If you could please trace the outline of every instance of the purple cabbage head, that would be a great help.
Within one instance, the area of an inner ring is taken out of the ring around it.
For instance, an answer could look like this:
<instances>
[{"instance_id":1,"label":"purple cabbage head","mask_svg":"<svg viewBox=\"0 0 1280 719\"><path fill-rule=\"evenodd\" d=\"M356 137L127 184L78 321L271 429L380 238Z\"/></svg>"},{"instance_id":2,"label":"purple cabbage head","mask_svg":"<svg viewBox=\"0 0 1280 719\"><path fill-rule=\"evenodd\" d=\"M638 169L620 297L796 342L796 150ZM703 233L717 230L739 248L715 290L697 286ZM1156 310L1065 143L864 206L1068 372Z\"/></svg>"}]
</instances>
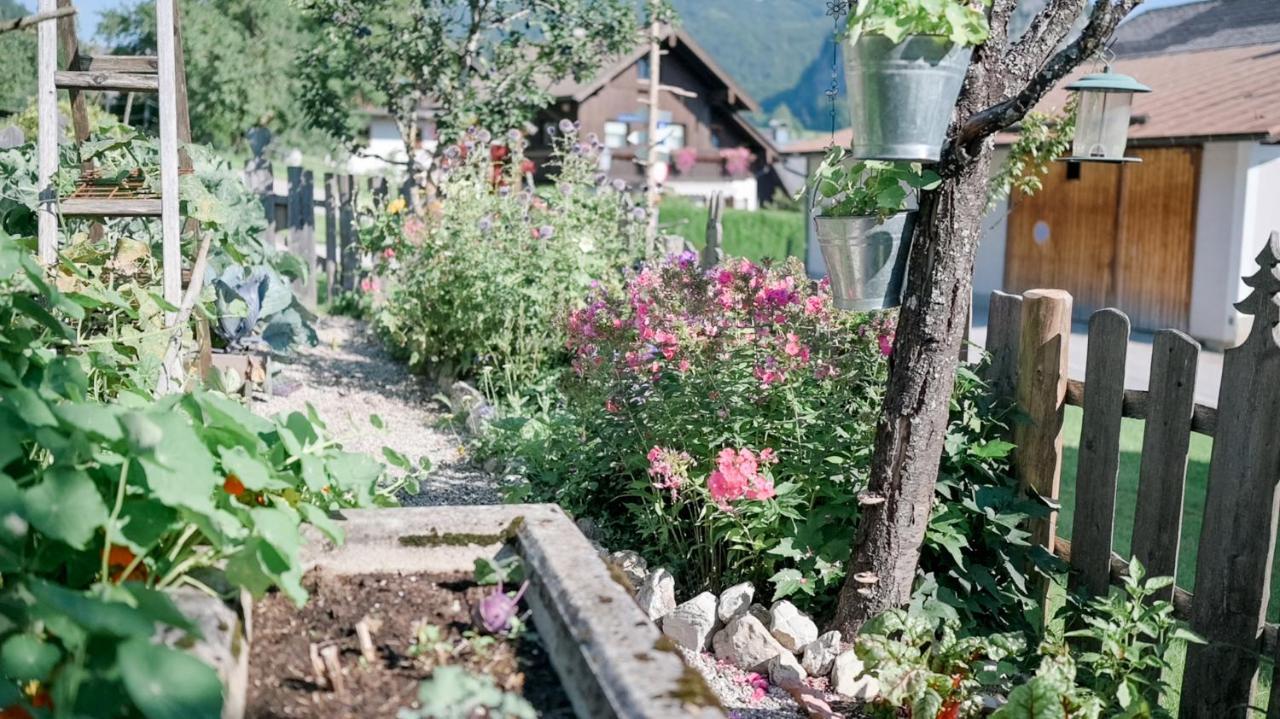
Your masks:
<instances>
[{"instance_id":1,"label":"purple cabbage head","mask_svg":"<svg viewBox=\"0 0 1280 719\"><path fill-rule=\"evenodd\" d=\"M518 613L518 605L529 584L529 580L525 580L514 596L507 594L503 589L501 581L495 590L481 601L476 610L478 623L488 632L492 634L501 634L510 631L512 621Z\"/></svg>"}]
</instances>

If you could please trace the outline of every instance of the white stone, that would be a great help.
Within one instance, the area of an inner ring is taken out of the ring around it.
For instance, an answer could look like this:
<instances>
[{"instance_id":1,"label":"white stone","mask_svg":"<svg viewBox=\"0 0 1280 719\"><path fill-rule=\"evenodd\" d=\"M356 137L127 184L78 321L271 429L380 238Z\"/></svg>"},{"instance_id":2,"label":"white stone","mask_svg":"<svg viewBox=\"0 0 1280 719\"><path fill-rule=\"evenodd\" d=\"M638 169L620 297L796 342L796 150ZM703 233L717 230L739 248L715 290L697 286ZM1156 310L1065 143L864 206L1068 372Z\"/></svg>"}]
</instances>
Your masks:
<instances>
[{"instance_id":1,"label":"white stone","mask_svg":"<svg viewBox=\"0 0 1280 719\"><path fill-rule=\"evenodd\" d=\"M748 614L757 618L761 623L767 627L770 622L769 610L761 604L753 603L748 610Z\"/></svg>"},{"instance_id":2,"label":"white stone","mask_svg":"<svg viewBox=\"0 0 1280 719\"><path fill-rule=\"evenodd\" d=\"M633 589L641 586L648 573L646 560L635 552L628 550L620 550L612 553L609 557L609 562L619 568L631 583Z\"/></svg>"},{"instance_id":3,"label":"white stone","mask_svg":"<svg viewBox=\"0 0 1280 719\"><path fill-rule=\"evenodd\" d=\"M774 639L765 626L753 616L745 615L733 620L722 630L714 635L712 644L716 658L730 663L746 671L760 671L765 669L768 662L779 654L790 653Z\"/></svg>"},{"instance_id":4,"label":"white stone","mask_svg":"<svg viewBox=\"0 0 1280 719\"><path fill-rule=\"evenodd\" d=\"M830 683L832 690L838 694L861 701L871 701L879 695L880 685L877 679L869 675L864 675L865 666L852 649L839 654L834 661L830 677Z\"/></svg>"},{"instance_id":5,"label":"white stone","mask_svg":"<svg viewBox=\"0 0 1280 719\"><path fill-rule=\"evenodd\" d=\"M712 633L716 625L716 596L709 592L704 592L681 604L662 619L662 632L682 647L694 651L703 651L707 648Z\"/></svg>"},{"instance_id":6,"label":"white stone","mask_svg":"<svg viewBox=\"0 0 1280 719\"><path fill-rule=\"evenodd\" d=\"M721 623L726 624L735 619L746 614L749 610L754 594L754 586L749 582L744 582L725 589L720 595L717 611L718 618Z\"/></svg>"},{"instance_id":7,"label":"white stone","mask_svg":"<svg viewBox=\"0 0 1280 719\"><path fill-rule=\"evenodd\" d=\"M785 688L801 686L808 674L792 653L783 651L768 662L768 673L770 681L777 686Z\"/></svg>"},{"instance_id":8,"label":"white stone","mask_svg":"<svg viewBox=\"0 0 1280 719\"><path fill-rule=\"evenodd\" d=\"M831 631L820 635L818 639L804 646L801 664L808 673L815 676L825 675L830 672L834 662L840 651L841 635L839 631Z\"/></svg>"},{"instance_id":9,"label":"white stone","mask_svg":"<svg viewBox=\"0 0 1280 719\"><path fill-rule=\"evenodd\" d=\"M663 568L657 568L648 575L639 587L636 596L636 601L646 613L650 620L657 621L676 608L674 589L674 580L671 574Z\"/></svg>"},{"instance_id":10,"label":"white stone","mask_svg":"<svg viewBox=\"0 0 1280 719\"><path fill-rule=\"evenodd\" d=\"M776 603L770 611L770 622L769 627L772 634L784 647L793 652L800 651L806 645L818 639L818 632L816 624L788 601L783 600Z\"/></svg>"}]
</instances>

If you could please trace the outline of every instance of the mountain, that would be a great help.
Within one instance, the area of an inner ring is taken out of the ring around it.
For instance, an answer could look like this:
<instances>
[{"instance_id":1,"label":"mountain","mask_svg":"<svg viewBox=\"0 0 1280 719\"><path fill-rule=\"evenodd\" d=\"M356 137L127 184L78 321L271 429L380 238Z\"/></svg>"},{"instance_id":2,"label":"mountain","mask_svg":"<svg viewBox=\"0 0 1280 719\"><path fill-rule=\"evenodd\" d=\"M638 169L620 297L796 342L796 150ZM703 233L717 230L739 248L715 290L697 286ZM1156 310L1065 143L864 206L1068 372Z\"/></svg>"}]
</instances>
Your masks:
<instances>
[{"instance_id":1,"label":"mountain","mask_svg":"<svg viewBox=\"0 0 1280 719\"><path fill-rule=\"evenodd\" d=\"M769 117L788 117L801 126L818 130L830 129L830 108L826 92L831 83L833 22L827 14L825 0L673 0L683 27L749 92L762 104ZM842 102L837 124L845 125ZM836 73L843 93L843 72Z\"/></svg>"}]
</instances>

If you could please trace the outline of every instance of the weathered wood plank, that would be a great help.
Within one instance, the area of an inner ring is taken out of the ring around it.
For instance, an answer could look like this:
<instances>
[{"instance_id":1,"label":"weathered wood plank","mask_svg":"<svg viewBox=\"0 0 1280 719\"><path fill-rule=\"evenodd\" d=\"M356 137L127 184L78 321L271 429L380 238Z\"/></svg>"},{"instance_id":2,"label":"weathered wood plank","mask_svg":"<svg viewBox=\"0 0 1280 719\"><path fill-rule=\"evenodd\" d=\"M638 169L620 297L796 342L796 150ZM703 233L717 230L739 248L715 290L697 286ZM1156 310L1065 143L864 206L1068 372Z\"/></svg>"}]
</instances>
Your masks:
<instances>
[{"instance_id":1,"label":"weathered wood plank","mask_svg":"<svg viewBox=\"0 0 1280 719\"><path fill-rule=\"evenodd\" d=\"M57 21L60 50L65 56L64 66L69 68L77 66L79 55L79 47L76 29L76 19L73 13ZM72 119L76 140L81 143L87 140L91 131L88 118L87 107L84 96L80 91L73 89L68 92L72 111ZM58 0L58 9L71 8L71 0ZM91 162L83 164L83 169L91 170L93 166Z\"/></svg>"},{"instance_id":2,"label":"weathered wood plank","mask_svg":"<svg viewBox=\"0 0 1280 719\"><path fill-rule=\"evenodd\" d=\"M23 29L77 14L74 7L65 7L46 11L42 10L34 14L12 19L0 20L0 32L5 32Z\"/></svg>"},{"instance_id":3,"label":"weathered wood plank","mask_svg":"<svg viewBox=\"0 0 1280 719\"><path fill-rule=\"evenodd\" d=\"M1215 436L1218 418L1218 410L1214 407L1196 403L1193 409L1191 423L1191 431L1209 436ZM1149 392L1145 390L1127 389L1124 396L1123 416L1127 418L1146 419L1148 412ZM1083 381L1073 379L1068 381L1066 399L1066 403L1073 406L1083 407L1085 385Z\"/></svg>"},{"instance_id":4,"label":"weathered wood plank","mask_svg":"<svg viewBox=\"0 0 1280 719\"><path fill-rule=\"evenodd\" d=\"M58 71L55 75L55 83L58 88L80 90L135 92L159 92L158 76L132 74L115 72Z\"/></svg>"},{"instance_id":5,"label":"weathered wood plank","mask_svg":"<svg viewBox=\"0 0 1280 719\"><path fill-rule=\"evenodd\" d=\"M57 262L58 233L57 212L57 192L52 180L58 169L58 120L56 76L58 57L57 26L52 22L40 22L37 32L37 102L38 124L37 146L38 158L38 256L41 263L48 266ZM39 14L48 15L56 12L56 0L39 0L37 9Z\"/></svg>"},{"instance_id":6,"label":"weathered wood plank","mask_svg":"<svg viewBox=\"0 0 1280 719\"><path fill-rule=\"evenodd\" d=\"M1021 328L1022 296L995 291L990 295L986 342L986 350L990 358L985 377L994 395L1011 402L1016 400L1016 394L1019 342Z\"/></svg>"},{"instance_id":7,"label":"weathered wood plank","mask_svg":"<svg viewBox=\"0 0 1280 719\"><path fill-rule=\"evenodd\" d=\"M338 184L339 231L339 252L341 257L340 276L342 289L349 292L355 289L358 259L356 248L354 224L355 210L355 181L351 175L341 175L337 178Z\"/></svg>"},{"instance_id":8,"label":"weathered wood plank","mask_svg":"<svg viewBox=\"0 0 1280 719\"><path fill-rule=\"evenodd\" d=\"M288 215L289 219L289 251L300 259L307 270L307 277L302 280L295 280L293 284L294 291L304 306L311 310L316 308L316 282L315 261L316 257L314 231L315 218L314 201L314 177L311 171L305 171L300 167L287 167L289 187Z\"/></svg>"},{"instance_id":9,"label":"weathered wood plank","mask_svg":"<svg viewBox=\"0 0 1280 719\"><path fill-rule=\"evenodd\" d=\"M1103 309L1094 313L1090 318L1084 406L1077 467L1075 521L1072 533L1074 550L1070 583L1072 589L1082 588L1095 596L1105 596L1109 587L1109 575L1115 517L1115 504L1126 362L1130 328L1128 317L1114 309Z\"/></svg>"},{"instance_id":10,"label":"weathered wood plank","mask_svg":"<svg viewBox=\"0 0 1280 719\"><path fill-rule=\"evenodd\" d=\"M162 203L160 199L67 198L61 201L60 206L61 213L65 216L92 217L159 217L162 213Z\"/></svg>"},{"instance_id":11,"label":"weathered wood plank","mask_svg":"<svg viewBox=\"0 0 1280 719\"><path fill-rule=\"evenodd\" d=\"M1280 472L1280 442L1276 441L1280 419L1280 350L1273 330L1280 321L1280 308L1274 303L1280 282L1275 273L1280 262L1280 233L1273 232L1258 259L1259 271L1245 280L1253 292L1235 306L1243 313L1253 315L1252 330L1243 344L1225 352L1218 407L1229 409L1219 417L1219 429L1213 445L1196 569L1196 597L1192 609L1192 628L1208 641L1207 645L1189 647L1179 715L1185 719L1204 717L1245 718L1254 693L1259 657L1254 649L1266 612L1280 500L1276 485Z\"/></svg>"},{"instance_id":12,"label":"weathered wood plank","mask_svg":"<svg viewBox=\"0 0 1280 719\"><path fill-rule=\"evenodd\" d=\"M99 72L145 74L158 74L158 56L96 55L78 55L75 69L82 72L95 73Z\"/></svg>"},{"instance_id":13,"label":"weathered wood plank","mask_svg":"<svg viewBox=\"0 0 1280 719\"><path fill-rule=\"evenodd\" d=\"M1154 339L1149 384L1151 388L1146 416L1131 552L1152 576L1176 576L1179 550L1186 468L1194 401L1196 370L1200 345L1185 334L1174 330L1158 332ZM1169 587L1158 596L1165 599L1172 598L1173 588Z\"/></svg>"},{"instance_id":14,"label":"weathered wood plank","mask_svg":"<svg viewBox=\"0 0 1280 719\"><path fill-rule=\"evenodd\" d=\"M1015 471L1023 486L1051 502L1056 502L1059 492L1063 438L1062 433L1063 409L1067 378L1072 299L1069 293L1059 290L1031 290L1023 294L1016 397L1026 419L1014 426ZM1032 541L1052 551L1056 531L1057 511L1045 518L1033 520L1030 527Z\"/></svg>"},{"instance_id":15,"label":"weathered wood plank","mask_svg":"<svg viewBox=\"0 0 1280 719\"><path fill-rule=\"evenodd\" d=\"M177 104L176 56L174 31L175 23L175 0L155 0L157 51L159 59L159 74L151 80L158 84L160 121L159 128L161 179L161 206L163 287L165 300L176 306L181 302L182 292L181 269L182 262L181 245L181 219L179 213L179 150Z\"/></svg>"},{"instance_id":16,"label":"weathered wood plank","mask_svg":"<svg viewBox=\"0 0 1280 719\"><path fill-rule=\"evenodd\" d=\"M337 265L338 261L337 236L338 226L337 205L338 199L337 181L333 173L325 173L324 178L325 194L324 198L325 228L325 271L327 279L326 288L326 301L331 301L335 293L335 283L337 279Z\"/></svg>"}]
</instances>

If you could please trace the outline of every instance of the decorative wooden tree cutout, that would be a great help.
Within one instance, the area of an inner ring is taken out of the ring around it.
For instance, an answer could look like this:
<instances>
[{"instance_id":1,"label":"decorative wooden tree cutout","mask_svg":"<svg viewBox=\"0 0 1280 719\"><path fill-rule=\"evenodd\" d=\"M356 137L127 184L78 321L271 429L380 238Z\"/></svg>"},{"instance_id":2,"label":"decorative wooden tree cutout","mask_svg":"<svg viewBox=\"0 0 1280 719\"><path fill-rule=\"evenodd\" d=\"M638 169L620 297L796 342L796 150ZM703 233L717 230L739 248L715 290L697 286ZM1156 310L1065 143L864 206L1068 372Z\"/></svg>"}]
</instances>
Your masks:
<instances>
[{"instance_id":1,"label":"decorative wooden tree cutout","mask_svg":"<svg viewBox=\"0 0 1280 719\"><path fill-rule=\"evenodd\" d=\"M1259 270L1243 281L1254 290L1235 307L1253 318L1252 328L1244 343L1225 352L1219 401L1219 422L1215 435L1197 561L1192 626L1209 644L1189 647L1180 710L1180 717L1246 717L1259 659L1254 648L1266 614L1277 528L1278 505L1277 482L1280 477L1280 443L1275 434L1276 417L1280 416L1280 309L1280 233L1273 231L1258 258Z\"/></svg>"}]
</instances>

